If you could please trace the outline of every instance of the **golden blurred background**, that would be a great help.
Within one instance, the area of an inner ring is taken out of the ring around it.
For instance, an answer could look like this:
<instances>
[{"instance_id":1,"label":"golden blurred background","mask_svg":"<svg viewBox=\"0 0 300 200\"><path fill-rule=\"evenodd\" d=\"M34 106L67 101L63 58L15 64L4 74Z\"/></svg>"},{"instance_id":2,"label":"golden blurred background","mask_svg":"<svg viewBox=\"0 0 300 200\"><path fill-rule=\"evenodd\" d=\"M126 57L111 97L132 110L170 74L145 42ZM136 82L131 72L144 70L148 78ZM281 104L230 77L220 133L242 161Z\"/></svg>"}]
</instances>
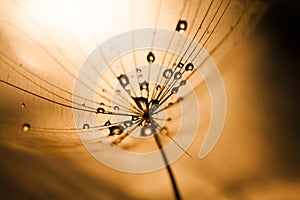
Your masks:
<instances>
[{"instance_id":1,"label":"golden blurred background","mask_svg":"<svg viewBox=\"0 0 300 200\"><path fill-rule=\"evenodd\" d=\"M205 132L200 130L188 151L192 157L184 155L172 165L177 181L183 199L262 200L300 199L299 146L299 58L299 5L297 1L232 0L223 24L216 32L216 37L205 47L211 55L219 69L225 85L227 101L227 112L223 132L213 151L204 159L198 159L198 152ZM61 91L56 90L54 86L60 87L72 93L74 85L74 77L68 75L64 67L72 73L76 74L91 51L109 38L125 31L141 28L152 27L174 30L183 8L182 17L188 18L194 16L199 9L204 11L210 1L157 0L70 1L16 1L7 0L1 1L0 16L0 79L51 99L57 98L36 85L40 85L59 95L64 95ZM72 111L40 99L1 82L0 115L0 199L173 199L172 189L167 175L164 170L141 174L124 173L109 168L98 161L85 149L76 133L68 134L50 131L24 132L21 125L28 122L32 127L61 128L74 126ZM236 22L239 22L232 32L220 46L217 45ZM204 117L199 127L206 127L209 122L209 117ZM33 72L44 79L43 80L30 76L23 78L29 72ZM204 97L202 102L203 111L209 103L209 99ZM200 13L194 24L199 25L204 12ZM191 33L196 32L196 26L191 28ZM29 81L34 79L36 86ZM65 98L72 99L69 94ZM215 46L219 47L214 51Z\"/></svg>"}]
</instances>

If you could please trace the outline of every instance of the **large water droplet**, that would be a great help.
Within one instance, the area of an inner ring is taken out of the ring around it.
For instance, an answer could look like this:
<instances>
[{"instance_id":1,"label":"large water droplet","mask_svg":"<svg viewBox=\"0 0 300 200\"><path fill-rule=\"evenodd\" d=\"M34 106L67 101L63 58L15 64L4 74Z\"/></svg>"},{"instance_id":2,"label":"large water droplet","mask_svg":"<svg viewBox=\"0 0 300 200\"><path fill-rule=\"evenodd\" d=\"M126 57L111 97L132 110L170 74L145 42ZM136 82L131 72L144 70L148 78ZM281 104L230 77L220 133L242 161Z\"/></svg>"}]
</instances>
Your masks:
<instances>
[{"instance_id":1,"label":"large water droplet","mask_svg":"<svg viewBox=\"0 0 300 200\"><path fill-rule=\"evenodd\" d=\"M186 71L192 71L194 69L194 65L192 63L188 63L185 68Z\"/></svg>"},{"instance_id":2,"label":"large water droplet","mask_svg":"<svg viewBox=\"0 0 300 200\"><path fill-rule=\"evenodd\" d=\"M26 123L24 125L23 123L22 130L25 132L29 131L31 127L30 124Z\"/></svg>"},{"instance_id":3,"label":"large water droplet","mask_svg":"<svg viewBox=\"0 0 300 200\"><path fill-rule=\"evenodd\" d=\"M148 63L152 64L154 62L155 58L154 54L151 52L149 52L147 56L147 59Z\"/></svg>"},{"instance_id":4,"label":"large water droplet","mask_svg":"<svg viewBox=\"0 0 300 200\"><path fill-rule=\"evenodd\" d=\"M180 33L184 32L187 28L187 22L184 20L179 20L179 21L176 27L176 31L180 32Z\"/></svg>"},{"instance_id":5,"label":"large water droplet","mask_svg":"<svg viewBox=\"0 0 300 200\"><path fill-rule=\"evenodd\" d=\"M90 128L89 124L83 124L83 129L89 129Z\"/></svg>"},{"instance_id":6,"label":"large water droplet","mask_svg":"<svg viewBox=\"0 0 300 200\"><path fill-rule=\"evenodd\" d=\"M104 113L105 111L105 109L103 108L97 108L97 113Z\"/></svg>"}]
</instances>

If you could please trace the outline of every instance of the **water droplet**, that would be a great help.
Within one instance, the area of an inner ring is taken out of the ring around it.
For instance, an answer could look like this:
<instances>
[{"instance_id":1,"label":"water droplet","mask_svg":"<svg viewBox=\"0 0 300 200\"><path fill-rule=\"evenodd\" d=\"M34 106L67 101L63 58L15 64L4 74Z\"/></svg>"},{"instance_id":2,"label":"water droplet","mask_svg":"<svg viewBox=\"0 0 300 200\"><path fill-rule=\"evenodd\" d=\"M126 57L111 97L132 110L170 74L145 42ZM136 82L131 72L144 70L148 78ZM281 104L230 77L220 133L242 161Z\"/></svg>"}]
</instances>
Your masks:
<instances>
[{"instance_id":1,"label":"water droplet","mask_svg":"<svg viewBox=\"0 0 300 200\"><path fill-rule=\"evenodd\" d=\"M128 128L126 127L131 127L133 123L131 120L128 120L124 122L125 127Z\"/></svg>"},{"instance_id":2,"label":"water droplet","mask_svg":"<svg viewBox=\"0 0 300 200\"><path fill-rule=\"evenodd\" d=\"M168 133L168 131L166 127L163 127L160 131L161 134L163 135L167 135Z\"/></svg>"},{"instance_id":3,"label":"water droplet","mask_svg":"<svg viewBox=\"0 0 300 200\"><path fill-rule=\"evenodd\" d=\"M183 97L179 97L177 101L179 102L183 101L184 98Z\"/></svg>"},{"instance_id":4,"label":"water droplet","mask_svg":"<svg viewBox=\"0 0 300 200\"><path fill-rule=\"evenodd\" d=\"M105 111L105 109L103 108L97 108L97 113L104 113Z\"/></svg>"},{"instance_id":5,"label":"water droplet","mask_svg":"<svg viewBox=\"0 0 300 200\"><path fill-rule=\"evenodd\" d=\"M129 80L127 76L125 75L120 75L118 78L119 81L122 87L126 87L129 83Z\"/></svg>"},{"instance_id":6,"label":"water droplet","mask_svg":"<svg viewBox=\"0 0 300 200\"><path fill-rule=\"evenodd\" d=\"M116 90L116 93L119 94L122 92L120 90Z\"/></svg>"},{"instance_id":7,"label":"water droplet","mask_svg":"<svg viewBox=\"0 0 300 200\"><path fill-rule=\"evenodd\" d=\"M182 80L180 83L180 86L186 85L186 80Z\"/></svg>"},{"instance_id":8,"label":"water droplet","mask_svg":"<svg viewBox=\"0 0 300 200\"><path fill-rule=\"evenodd\" d=\"M157 85L156 88L157 90L161 90L161 86L159 85Z\"/></svg>"},{"instance_id":9,"label":"water droplet","mask_svg":"<svg viewBox=\"0 0 300 200\"><path fill-rule=\"evenodd\" d=\"M166 69L163 73L164 78L170 78L171 77L173 73L172 69Z\"/></svg>"},{"instance_id":10,"label":"water droplet","mask_svg":"<svg viewBox=\"0 0 300 200\"><path fill-rule=\"evenodd\" d=\"M179 21L176 27L176 31L180 31L178 32L182 33L186 30L187 26L187 22L184 20L179 20Z\"/></svg>"},{"instance_id":11,"label":"water droplet","mask_svg":"<svg viewBox=\"0 0 300 200\"><path fill-rule=\"evenodd\" d=\"M184 65L182 62L179 62L177 66L178 67L181 69Z\"/></svg>"},{"instance_id":12,"label":"water droplet","mask_svg":"<svg viewBox=\"0 0 300 200\"><path fill-rule=\"evenodd\" d=\"M174 87L171 92L173 93L171 94L176 94L178 91L178 87Z\"/></svg>"},{"instance_id":13,"label":"water droplet","mask_svg":"<svg viewBox=\"0 0 300 200\"><path fill-rule=\"evenodd\" d=\"M154 132L152 127L150 126L144 126L141 130L141 136L149 136L153 134Z\"/></svg>"},{"instance_id":14,"label":"water droplet","mask_svg":"<svg viewBox=\"0 0 300 200\"><path fill-rule=\"evenodd\" d=\"M186 71L192 71L194 69L194 65L192 63L188 63L185 68Z\"/></svg>"},{"instance_id":15,"label":"water droplet","mask_svg":"<svg viewBox=\"0 0 300 200\"><path fill-rule=\"evenodd\" d=\"M23 123L22 130L25 132L29 131L31 127L30 124L26 123L24 125Z\"/></svg>"},{"instance_id":16,"label":"water droplet","mask_svg":"<svg viewBox=\"0 0 300 200\"><path fill-rule=\"evenodd\" d=\"M142 70L138 68L136 68L136 71L138 74L141 73Z\"/></svg>"},{"instance_id":17,"label":"water droplet","mask_svg":"<svg viewBox=\"0 0 300 200\"><path fill-rule=\"evenodd\" d=\"M119 111L119 107L118 106L114 106L114 110L117 111Z\"/></svg>"},{"instance_id":18,"label":"water droplet","mask_svg":"<svg viewBox=\"0 0 300 200\"><path fill-rule=\"evenodd\" d=\"M110 126L111 124L111 122L109 120L105 122L104 126Z\"/></svg>"},{"instance_id":19,"label":"water droplet","mask_svg":"<svg viewBox=\"0 0 300 200\"><path fill-rule=\"evenodd\" d=\"M178 70L176 73L175 71L174 78L174 79L178 80L179 79L183 76L182 75Z\"/></svg>"},{"instance_id":20,"label":"water droplet","mask_svg":"<svg viewBox=\"0 0 300 200\"><path fill-rule=\"evenodd\" d=\"M102 102L99 104L102 106L106 105Z\"/></svg>"},{"instance_id":21,"label":"water droplet","mask_svg":"<svg viewBox=\"0 0 300 200\"><path fill-rule=\"evenodd\" d=\"M149 64L152 64L154 62L155 58L154 54L151 52L149 52L147 56L147 60Z\"/></svg>"},{"instance_id":22,"label":"water droplet","mask_svg":"<svg viewBox=\"0 0 300 200\"><path fill-rule=\"evenodd\" d=\"M21 106L23 108L25 108L25 103L22 103Z\"/></svg>"},{"instance_id":23,"label":"water droplet","mask_svg":"<svg viewBox=\"0 0 300 200\"><path fill-rule=\"evenodd\" d=\"M149 85L148 82L144 81L143 83L140 83L140 90L148 90Z\"/></svg>"},{"instance_id":24,"label":"water droplet","mask_svg":"<svg viewBox=\"0 0 300 200\"><path fill-rule=\"evenodd\" d=\"M89 124L84 124L83 127L83 129L89 129L90 128Z\"/></svg>"},{"instance_id":25,"label":"water droplet","mask_svg":"<svg viewBox=\"0 0 300 200\"><path fill-rule=\"evenodd\" d=\"M138 116L132 116L132 121L136 121L140 118Z\"/></svg>"}]
</instances>

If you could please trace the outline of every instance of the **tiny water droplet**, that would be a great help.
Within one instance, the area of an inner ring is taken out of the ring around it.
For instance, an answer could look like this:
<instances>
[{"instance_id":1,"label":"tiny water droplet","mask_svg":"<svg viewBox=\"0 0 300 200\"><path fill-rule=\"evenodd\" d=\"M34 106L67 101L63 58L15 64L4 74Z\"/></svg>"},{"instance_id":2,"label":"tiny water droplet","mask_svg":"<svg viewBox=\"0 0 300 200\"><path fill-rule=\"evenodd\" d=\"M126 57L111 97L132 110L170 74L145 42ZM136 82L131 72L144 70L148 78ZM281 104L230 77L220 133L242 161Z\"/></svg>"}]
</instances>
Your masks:
<instances>
[{"instance_id":1,"label":"tiny water droplet","mask_svg":"<svg viewBox=\"0 0 300 200\"><path fill-rule=\"evenodd\" d=\"M119 107L118 106L114 106L114 110L117 111L119 111Z\"/></svg>"},{"instance_id":2,"label":"tiny water droplet","mask_svg":"<svg viewBox=\"0 0 300 200\"><path fill-rule=\"evenodd\" d=\"M164 78L170 78L171 77L173 73L172 69L166 69L163 73Z\"/></svg>"},{"instance_id":3,"label":"tiny water droplet","mask_svg":"<svg viewBox=\"0 0 300 200\"><path fill-rule=\"evenodd\" d=\"M102 102L99 104L102 106L106 105Z\"/></svg>"},{"instance_id":4,"label":"tiny water droplet","mask_svg":"<svg viewBox=\"0 0 300 200\"><path fill-rule=\"evenodd\" d=\"M89 129L90 128L89 124L84 124L83 127L83 129Z\"/></svg>"},{"instance_id":5,"label":"tiny water droplet","mask_svg":"<svg viewBox=\"0 0 300 200\"><path fill-rule=\"evenodd\" d=\"M176 94L178 91L178 87L174 87L171 92L173 93L171 94Z\"/></svg>"},{"instance_id":6,"label":"tiny water droplet","mask_svg":"<svg viewBox=\"0 0 300 200\"><path fill-rule=\"evenodd\" d=\"M140 90L148 90L149 85L148 82L144 81L143 83L140 83Z\"/></svg>"},{"instance_id":7,"label":"tiny water droplet","mask_svg":"<svg viewBox=\"0 0 300 200\"><path fill-rule=\"evenodd\" d=\"M132 121L135 121L139 119L139 117L137 116L132 116Z\"/></svg>"},{"instance_id":8,"label":"tiny water droplet","mask_svg":"<svg viewBox=\"0 0 300 200\"><path fill-rule=\"evenodd\" d=\"M24 125L23 123L22 130L25 132L29 131L31 127L30 124L26 123Z\"/></svg>"},{"instance_id":9,"label":"tiny water droplet","mask_svg":"<svg viewBox=\"0 0 300 200\"><path fill-rule=\"evenodd\" d=\"M175 71L174 78L174 79L178 80L179 79L183 76L182 75L178 70L176 73Z\"/></svg>"},{"instance_id":10,"label":"tiny water droplet","mask_svg":"<svg viewBox=\"0 0 300 200\"><path fill-rule=\"evenodd\" d=\"M147 56L147 60L149 64L150 62L150 64L154 62L155 58L154 54L151 52L149 52Z\"/></svg>"},{"instance_id":11,"label":"tiny water droplet","mask_svg":"<svg viewBox=\"0 0 300 200\"><path fill-rule=\"evenodd\" d=\"M166 127L163 127L160 131L161 134L163 135L167 135L168 133L168 131Z\"/></svg>"},{"instance_id":12,"label":"tiny water droplet","mask_svg":"<svg viewBox=\"0 0 300 200\"><path fill-rule=\"evenodd\" d=\"M181 69L184 65L182 62L179 62L177 66L178 67Z\"/></svg>"},{"instance_id":13,"label":"tiny water droplet","mask_svg":"<svg viewBox=\"0 0 300 200\"><path fill-rule=\"evenodd\" d=\"M121 76L117 77L119 81L122 86L122 87L126 87L129 83L129 80L127 76L125 75L119 75Z\"/></svg>"},{"instance_id":14,"label":"tiny water droplet","mask_svg":"<svg viewBox=\"0 0 300 200\"><path fill-rule=\"evenodd\" d=\"M161 90L161 86L159 85L157 85L156 88L157 90Z\"/></svg>"},{"instance_id":15,"label":"tiny water droplet","mask_svg":"<svg viewBox=\"0 0 300 200\"><path fill-rule=\"evenodd\" d=\"M138 68L136 68L136 71L138 74L141 73L142 70Z\"/></svg>"},{"instance_id":16,"label":"tiny water droplet","mask_svg":"<svg viewBox=\"0 0 300 200\"><path fill-rule=\"evenodd\" d=\"M180 86L186 85L186 80L182 80L180 83Z\"/></svg>"},{"instance_id":17,"label":"tiny water droplet","mask_svg":"<svg viewBox=\"0 0 300 200\"><path fill-rule=\"evenodd\" d=\"M100 113L104 113L105 111L105 109L103 108L97 108L97 112Z\"/></svg>"},{"instance_id":18,"label":"tiny water droplet","mask_svg":"<svg viewBox=\"0 0 300 200\"><path fill-rule=\"evenodd\" d=\"M184 20L179 20L179 21L176 27L176 31L180 32L181 33L182 33L186 30L187 26L187 22Z\"/></svg>"},{"instance_id":19,"label":"tiny water droplet","mask_svg":"<svg viewBox=\"0 0 300 200\"><path fill-rule=\"evenodd\" d=\"M23 108L25 108L25 103L22 103L21 106Z\"/></svg>"},{"instance_id":20,"label":"tiny water droplet","mask_svg":"<svg viewBox=\"0 0 300 200\"><path fill-rule=\"evenodd\" d=\"M126 121L124 123L125 127L131 127L133 123L131 120Z\"/></svg>"},{"instance_id":21,"label":"tiny water droplet","mask_svg":"<svg viewBox=\"0 0 300 200\"><path fill-rule=\"evenodd\" d=\"M120 90L116 90L116 93L119 94L122 92Z\"/></svg>"},{"instance_id":22,"label":"tiny water droplet","mask_svg":"<svg viewBox=\"0 0 300 200\"><path fill-rule=\"evenodd\" d=\"M105 122L104 126L110 126L111 124L111 122L109 120Z\"/></svg>"},{"instance_id":23,"label":"tiny water droplet","mask_svg":"<svg viewBox=\"0 0 300 200\"><path fill-rule=\"evenodd\" d=\"M186 71L192 71L194 69L194 65L192 63L188 63L185 68Z\"/></svg>"}]
</instances>

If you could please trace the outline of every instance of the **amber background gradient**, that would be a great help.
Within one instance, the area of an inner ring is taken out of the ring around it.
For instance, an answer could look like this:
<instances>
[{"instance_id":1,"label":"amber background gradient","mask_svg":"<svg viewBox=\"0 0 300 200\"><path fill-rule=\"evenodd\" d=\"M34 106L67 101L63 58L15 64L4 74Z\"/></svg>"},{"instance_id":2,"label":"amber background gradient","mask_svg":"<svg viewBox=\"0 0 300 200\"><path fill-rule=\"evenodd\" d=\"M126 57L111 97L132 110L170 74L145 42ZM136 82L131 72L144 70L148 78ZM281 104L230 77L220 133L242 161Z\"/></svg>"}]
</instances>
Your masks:
<instances>
[{"instance_id":1,"label":"amber background gradient","mask_svg":"<svg viewBox=\"0 0 300 200\"><path fill-rule=\"evenodd\" d=\"M265 200L300 199L300 158L299 143L300 139L299 120L300 107L299 84L300 77L299 70L299 42L300 6L297 0L292 1L273 1L255 26L230 49L217 64L220 69L225 84L227 97L227 115L222 135L213 151L204 160L199 160L197 156L199 144L193 145L189 151L193 154L193 159L185 155L172 165L181 192L184 199L227 200ZM172 199L173 195L168 178L164 170L154 172L146 174L129 174L116 171L104 166L92 157L84 148L77 137L68 138L57 136L46 140L39 137L28 143L27 138L22 132L16 134L20 128L11 128L5 120L1 120L8 116L12 118L10 123L21 126L19 119L24 119L23 113L18 110L10 108L19 106L24 94L0 84L1 97L0 101L0 199ZM58 119L62 116L72 118L72 113L62 112L58 109L46 113L48 120ZM35 108L46 107L46 103L25 95L33 101ZM1 45L6 45L7 35L3 36L0 31ZM45 111L41 109L41 113L30 113L31 116L45 115ZM53 147L53 143L58 144Z\"/></svg>"}]
</instances>

